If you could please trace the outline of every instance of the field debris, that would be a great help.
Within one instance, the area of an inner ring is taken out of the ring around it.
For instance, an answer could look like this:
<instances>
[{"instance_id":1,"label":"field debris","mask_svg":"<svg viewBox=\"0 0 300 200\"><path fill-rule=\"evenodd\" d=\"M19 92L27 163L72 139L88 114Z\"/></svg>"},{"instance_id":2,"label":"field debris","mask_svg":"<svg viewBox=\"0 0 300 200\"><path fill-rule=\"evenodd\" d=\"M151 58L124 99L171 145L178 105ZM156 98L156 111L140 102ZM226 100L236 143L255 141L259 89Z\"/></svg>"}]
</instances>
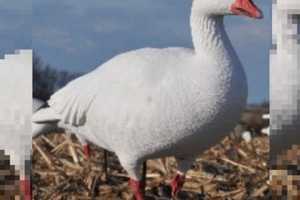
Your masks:
<instances>
[{"instance_id":1,"label":"field debris","mask_svg":"<svg viewBox=\"0 0 300 200\"><path fill-rule=\"evenodd\" d=\"M57 200L64 199L101 199L110 200L121 199L128 200L133 199L132 193L128 186L128 177L126 171L123 170L118 160L114 154L110 152L107 153L108 163L107 178L104 167L104 158L106 151L91 144L91 156L89 159L85 158L82 147L75 136L69 137L63 134L52 133L46 136L41 136L33 141L33 159L32 163L33 197L39 200L53 199ZM197 158L192 169L187 173L187 179L182 191L178 195L178 200L184 199L215 200L270 199L270 191L268 182L269 174L267 164L269 152L269 137L258 130L256 126L252 124L246 127L256 131L249 140L245 141L242 136L244 130L240 129L235 131L225 138L218 144L212 147ZM146 199L170 199L170 188L168 185L176 172L176 162L174 158L170 157L161 159L147 161L147 176Z\"/></svg>"}]
</instances>

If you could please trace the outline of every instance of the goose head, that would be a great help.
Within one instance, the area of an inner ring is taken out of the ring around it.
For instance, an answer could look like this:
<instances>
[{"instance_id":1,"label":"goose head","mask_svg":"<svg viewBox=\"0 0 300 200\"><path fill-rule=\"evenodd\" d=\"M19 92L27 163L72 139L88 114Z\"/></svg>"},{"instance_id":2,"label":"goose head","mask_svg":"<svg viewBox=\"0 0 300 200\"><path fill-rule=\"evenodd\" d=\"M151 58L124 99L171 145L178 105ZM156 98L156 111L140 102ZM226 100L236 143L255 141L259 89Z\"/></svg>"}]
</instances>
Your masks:
<instances>
[{"instance_id":1,"label":"goose head","mask_svg":"<svg viewBox=\"0 0 300 200\"><path fill-rule=\"evenodd\" d=\"M235 15L241 15L257 19L263 18L263 14L261 10L256 6L252 0L194 0L194 3L198 5L193 7L203 14L211 16L216 16Z\"/></svg>"}]
</instances>

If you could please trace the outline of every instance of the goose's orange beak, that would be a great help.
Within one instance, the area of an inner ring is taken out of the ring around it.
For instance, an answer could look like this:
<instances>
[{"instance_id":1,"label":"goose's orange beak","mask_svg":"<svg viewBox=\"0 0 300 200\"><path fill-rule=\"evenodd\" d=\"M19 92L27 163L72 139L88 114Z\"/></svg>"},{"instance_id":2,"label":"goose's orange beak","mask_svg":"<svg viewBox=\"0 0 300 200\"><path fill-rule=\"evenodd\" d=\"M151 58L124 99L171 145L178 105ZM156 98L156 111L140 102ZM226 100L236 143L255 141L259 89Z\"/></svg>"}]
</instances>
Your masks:
<instances>
[{"instance_id":1,"label":"goose's orange beak","mask_svg":"<svg viewBox=\"0 0 300 200\"><path fill-rule=\"evenodd\" d=\"M230 9L233 14L240 15L248 16L249 17L259 19L263 18L263 14L261 10L254 4L252 0L235 0L235 2L231 5Z\"/></svg>"}]
</instances>

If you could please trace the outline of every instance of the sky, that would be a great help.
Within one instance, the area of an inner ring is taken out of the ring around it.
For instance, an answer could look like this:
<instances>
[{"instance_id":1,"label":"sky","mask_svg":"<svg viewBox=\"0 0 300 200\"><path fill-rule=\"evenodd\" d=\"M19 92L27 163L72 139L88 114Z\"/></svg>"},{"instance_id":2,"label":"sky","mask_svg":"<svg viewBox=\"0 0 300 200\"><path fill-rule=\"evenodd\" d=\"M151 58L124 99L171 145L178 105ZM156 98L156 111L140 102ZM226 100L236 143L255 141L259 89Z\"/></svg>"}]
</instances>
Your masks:
<instances>
[{"instance_id":1,"label":"sky","mask_svg":"<svg viewBox=\"0 0 300 200\"><path fill-rule=\"evenodd\" d=\"M14 53L16 49L28 49L32 47L32 4L31 0L0 0L0 59L3 59L4 54L9 54Z\"/></svg>"},{"instance_id":2,"label":"sky","mask_svg":"<svg viewBox=\"0 0 300 200\"><path fill-rule=\"evenodd\" d=\"M4 0L0 0L0 11L5 10L0 15L0 34L5 34L0 41L0 53L9 52L16 48L28 48L32 45L35 51L45 62L56 68L76 72L88 72L114 56L120 53L139 48L148 47L156 47L160 48L174 46L192 47L189 23L191 0L111 0L107 1L93 0L86 1L78 0L31 0L12 0L4 5ZM225 21L227 30L230 38L244 66L248 78L249 90L248 102L253 103L258 103L268 99L269 95L268 84L268 72L269 49L271 45L271 0L257 1L257 5L263 10L265 16L264 20L254 20L243 17L227 17Z\"/></svg>"}]
</instances>

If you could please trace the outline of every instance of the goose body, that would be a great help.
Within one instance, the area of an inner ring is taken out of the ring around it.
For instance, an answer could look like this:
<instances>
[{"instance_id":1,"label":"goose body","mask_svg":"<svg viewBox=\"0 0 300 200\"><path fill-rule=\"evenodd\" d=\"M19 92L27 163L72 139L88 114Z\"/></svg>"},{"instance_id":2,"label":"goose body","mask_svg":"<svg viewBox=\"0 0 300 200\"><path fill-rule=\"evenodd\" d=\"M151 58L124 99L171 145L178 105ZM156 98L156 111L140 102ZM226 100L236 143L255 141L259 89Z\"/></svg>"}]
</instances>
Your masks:
<instances>
[{"instance_id":1,"label":"goose body","mask_svg":"<svg viewBox=\"0 0 300 200\"><path fill-rule=\"evenodd\" d=\"M170 48L166 49L143 49L123 54L105 64L93 72L95 80L91 81L97 85L92 102L86 114L86 121L80 130L90 141L94 141L98 145L113 151L121 153L131 157L143 159L174 155L183 156L191 154L197 154L219 140L232 129L245 105L246 101L247 87L244 73L238 61L227 65L218 62L217 58L210 58L204 54L199 58L193 50L181 48ZM57 102L55 94L49 103ZM70 84L81 84L81 79ZM51 104L54 111L56 104ZM93 83L86 87L94 87ZM93 89L89 88L85 90L89 92ZM80 96L85 97L84 92Z\"/></svg>"},{"instance_id":2,"label":"goose body","mask_svg":"<svg viewBox=\"0 0 300 200\"><path fill-rule=\"evenodd\" d=\"M160 49L146 48L120 54L97 68L93 71L71 82L51 97L48 103L52 111L60 116L60 126L76 126L81 134L93 143L116 153L132 180L140 180L140 166L146 159L173 156L178 159L178 168L183 174L190 167L194 157L210 146L215 144L231 130L237 122L246 104L247 96L247 83L245 73L224 29L223 20L223 15L232 13L229 8L233 10L243 1L253 4L251 0L236 0L235 5L233 0L218 1L218 5L209 1L194 0L191 17L191 29L194 49L177 47ZM130 184L134 188L139 186L139 182L134 181ZM142 199L139 193L135 191L136 199ZM259 17L260 13L252 13L254 17ZM177 188L179 184L175 182L175 186L172 188Z\"/></svg>"},{"instance_id":3,"label":"goose body","mask_svg":"<svg viewBox=\"0 0 300 200\"><path fill-rule=\"evenodd\" d=\"M183 157L191 154L196 155L225 136L233 127L238 120L246 103L247 91L247 86L244 72L235 54L230 54L226 49L222 52L227 58L227 63L204 52L198 56L193 49L178 48L156 49L146 48L119 55L89 74L70 83L70 87L85 87L80 93L80 98L93 94L89 108L85 115L86 120L83 125L72 119L76 114L62 116L62 122L67 128L72 121L78 128L80 133L95 144L115 152L123 162L132 162L141 161L148 158L176 155ZM76 99L78 90L72 90L67 86L53 96L49 102L50 107L58 113L62 101L69 99L69 95L76 100L72 106L85 99Z\"/></svg>"}]
</instances>

